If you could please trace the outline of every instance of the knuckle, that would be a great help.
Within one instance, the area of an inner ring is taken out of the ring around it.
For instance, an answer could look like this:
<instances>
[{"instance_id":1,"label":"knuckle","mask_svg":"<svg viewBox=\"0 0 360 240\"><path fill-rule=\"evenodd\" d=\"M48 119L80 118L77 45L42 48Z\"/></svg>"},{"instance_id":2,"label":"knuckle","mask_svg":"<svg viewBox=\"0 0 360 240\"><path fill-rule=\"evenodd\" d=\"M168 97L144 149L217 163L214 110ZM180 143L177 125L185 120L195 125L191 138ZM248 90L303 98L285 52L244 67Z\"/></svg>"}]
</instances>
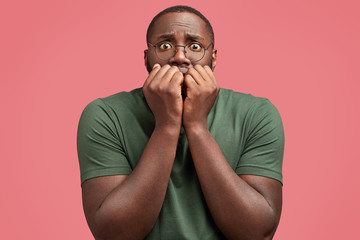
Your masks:
<instances>
[{"instance_id":1,"label":"knuckle","mask_svg":"<svg viewBox=\"0 0 360 240\"><path fill-rule=\"evenodd\" d=\"M211 95L213 93L212 89L208 87L208 88L205 89L204 92L206 95Z\"/></svg>"},{"instance_id":2,"label":"knuckle","mask_svg":"<svg viewBox=\"0 0 360 240\"><path fill-rule=\"evenodd\" d=\"M153 84L149 84L146 88L143 89L147 92L153 92L154 91L154 87Z\"/></svg>"},{"instance_id":3,"label":"knuckle","mask_svg":"<svg viewBox=\"0 0 360 240\"><path fill-rule=\"evenodd\" d=\"M180 79L183 77L183 74L179 71L175 73L174 76L175 78Z\"/></svg>"},{"instance_id":4,"label":"knuckle","mask_svg":"<svg viewBox=\"0 0 360 240\"><path fill-rule=\"evenodd\" d=\"M177 89L175 88L169 88L168 90L168 94L171 95L176 95L177 91Z\"/></svg>"},{"instance_id":5,"label":"knuckle","mask_svg":"<svg viewBox=\"0 0 360 240\"><path fill-rule=\"evenodd\" d=\"M161 93L167 92L166 91L166 87L163 85L159 85L158 88L158 92Z\"/></svg>"},{"instance_id":6,"label":"knuckle","mask_svg":"<svg viewBox=\"0 0 360 240\"><path fill-rule=\"evenodd\" d=\"M220 88L216 85L212 85L212 90L211 88L212 93L218 93L219 89Z\"/></svg>"}]
</instances>

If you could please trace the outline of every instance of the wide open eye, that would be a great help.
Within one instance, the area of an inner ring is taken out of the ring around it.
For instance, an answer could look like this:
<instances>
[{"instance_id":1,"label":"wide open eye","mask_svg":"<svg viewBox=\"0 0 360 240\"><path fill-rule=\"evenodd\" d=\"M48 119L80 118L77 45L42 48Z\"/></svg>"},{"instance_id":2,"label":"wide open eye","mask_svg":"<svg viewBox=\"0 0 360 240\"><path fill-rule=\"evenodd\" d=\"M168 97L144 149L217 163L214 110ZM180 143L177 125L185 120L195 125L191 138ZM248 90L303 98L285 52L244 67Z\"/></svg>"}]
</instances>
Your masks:
<instances>
[{"instance_id":1,"label":"wide open eye","mask_svg":"<svg viewBox=\"0 0 360 240\"><path fill-rule=\"evenodd\" d=\"M167 42L163 42L165 43L162 43L158 45L160 50L162 51L166 51L172 49L172 47L173 47L171 43Z\"/></svg>"},{"instance_id":2,"label":"wide open eye","mask_svg":"<svg viewBox=\"0 0 360 240\"><path fill-rule=\"evenodd\" d=\"M197 43L193 43L189 45L189 48L191 51L198 52L202 51L202 47L201 44Z\"/></svg>"}]
</instances>

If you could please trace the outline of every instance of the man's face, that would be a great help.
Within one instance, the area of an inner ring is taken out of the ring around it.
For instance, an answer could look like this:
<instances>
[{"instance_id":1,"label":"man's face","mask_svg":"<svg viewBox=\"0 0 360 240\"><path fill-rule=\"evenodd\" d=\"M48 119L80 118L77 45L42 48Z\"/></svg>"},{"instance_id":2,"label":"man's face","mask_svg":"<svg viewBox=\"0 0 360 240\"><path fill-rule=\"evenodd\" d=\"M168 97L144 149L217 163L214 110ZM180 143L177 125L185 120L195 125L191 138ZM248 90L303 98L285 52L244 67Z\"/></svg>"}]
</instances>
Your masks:
<instances>
[{"instance_id":1,"label":"man's face","mask_svg":"<svg viewBox=\"0 0 360 240\"><path fill-rule=\"evenodd\" d=\"M199 43L205 48L209 47L204 56L200 61L192 62L185 56L183 47L177 47L177 52L172 58L165 60L160 59L156 54L154 46L149 45L148 50L145 50L145 64L149 74L156 63L162 66L166 64L178 66L181 72L185 74L189 68L194 66L195 64L199 64L203 66L207 65L212 69L214 69L216 62L216 51L213 49L212 40L209 32L204 21L195 14L186 12L175 13L168 13L163 15L157 19L148 39L149 43L156 45L164 41L171 42L176 45L187 45L191 43Z\"/></svg>"}]
</instances>

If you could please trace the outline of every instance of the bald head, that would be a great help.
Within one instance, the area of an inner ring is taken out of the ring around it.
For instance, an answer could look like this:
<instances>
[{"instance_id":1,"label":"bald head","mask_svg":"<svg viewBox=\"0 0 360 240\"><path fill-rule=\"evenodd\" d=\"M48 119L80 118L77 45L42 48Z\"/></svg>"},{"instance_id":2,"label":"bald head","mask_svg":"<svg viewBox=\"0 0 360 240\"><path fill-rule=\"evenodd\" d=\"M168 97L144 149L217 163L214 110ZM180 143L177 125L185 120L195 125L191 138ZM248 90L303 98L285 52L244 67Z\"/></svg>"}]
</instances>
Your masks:
<instances>
[{"instance_id":1,"label":"bald head","mask_svg":"<svg viewBox=\"0 0 360 240\"><path fill-rule=\"evenodd\" d=\"M204 22L208 31L208 33L213 44L214 44L214 33L211 25L207 18L201 13L197 10L188 6L178 5L171 7L167 8L156 15L152 20L148 27L147 32L146 39L148 43L149 41L151 33L152 34L158 18L168 13L180 13L185 12L192 13L196 15L201 18Z\"/></svg>"}]
</instances>

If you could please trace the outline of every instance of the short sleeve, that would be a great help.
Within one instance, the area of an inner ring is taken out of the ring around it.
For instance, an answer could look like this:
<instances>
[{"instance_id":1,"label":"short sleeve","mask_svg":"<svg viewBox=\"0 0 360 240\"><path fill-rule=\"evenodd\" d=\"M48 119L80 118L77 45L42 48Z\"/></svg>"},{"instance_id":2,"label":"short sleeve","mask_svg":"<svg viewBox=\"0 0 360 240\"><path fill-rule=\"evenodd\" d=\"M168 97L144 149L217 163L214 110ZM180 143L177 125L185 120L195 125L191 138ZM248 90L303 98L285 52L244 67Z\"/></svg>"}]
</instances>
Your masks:
<instances>
[{"instance_id":1,"label":"short sleeve","mask_svg":"<svg viewBox=\"0 0 360 240\"><path fill-rule=\"evenodd\" d=\"M282 167L284 148L284 133L282 121L278 111L268 99L261 99L260 103L252 107L249 114L249 119L247 119L249 128L248 135L246 139L245 146L238 165L236 169L236 174L244 174L257 175L272 178L282 182Z\"/></svg>"},{"instance_id":2,"label":"short sleeve","mask_svg":"<svg viewBox=\"0 0 360 240\"><path fill-rule=\"evenodd\" d=\"M77 135L77 146L81 177L81 183L88 179L101 176L116 175L126 175L130 174L132 170L128 161L123 147L121 141L121 134L120 129L116 127L115 117L113 115L111 111L101 99L97 99L86 106L80 118Z\"/></svg>"}]
</instances>

